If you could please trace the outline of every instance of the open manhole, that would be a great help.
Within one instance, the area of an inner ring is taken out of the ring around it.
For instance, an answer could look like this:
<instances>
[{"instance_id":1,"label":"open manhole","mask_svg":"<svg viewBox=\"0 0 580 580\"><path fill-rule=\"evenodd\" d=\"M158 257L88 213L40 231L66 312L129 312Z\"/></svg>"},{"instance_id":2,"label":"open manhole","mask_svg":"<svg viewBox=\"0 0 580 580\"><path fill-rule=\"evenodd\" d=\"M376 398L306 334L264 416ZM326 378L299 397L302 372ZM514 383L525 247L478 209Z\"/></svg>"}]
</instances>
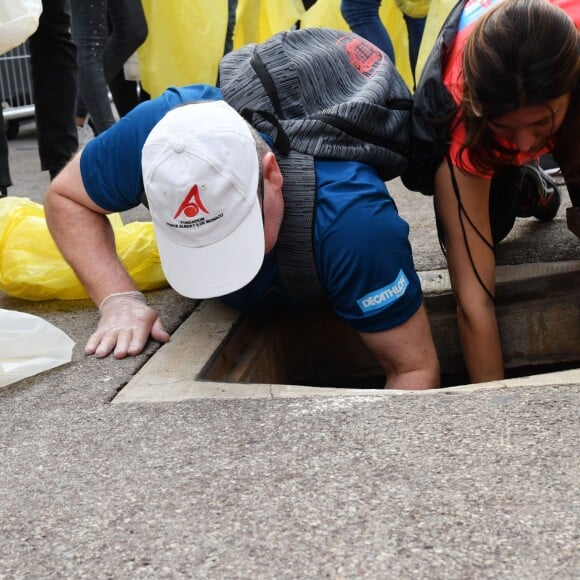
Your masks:
<instances>
[{"instance_id":1,"label":"open manhole","mask_svg":"<svg viewBox=\"0 0 580 580\"><path fill-rule=\"evenodd\" d=\"M114 402L176 400L190 398L218 397L222 398L292 396L324 394L383 393L384 373L355 331L342 322L326 307L298 314L281 313L265 317L242 317L215 301L204 301L188 320L118 395ZM521 267L515 275L512 267L507 281L498 282L496 311L502 339L507 379L568 371L568 379L580 384L580 262L557 264L550 272L533 267L531 277ZM443 387L464 385L468 382L460 350L453 296L439 281L443 274L430 272L422 275L428 313L443 372Z\"/></svg>"}]
</instances>

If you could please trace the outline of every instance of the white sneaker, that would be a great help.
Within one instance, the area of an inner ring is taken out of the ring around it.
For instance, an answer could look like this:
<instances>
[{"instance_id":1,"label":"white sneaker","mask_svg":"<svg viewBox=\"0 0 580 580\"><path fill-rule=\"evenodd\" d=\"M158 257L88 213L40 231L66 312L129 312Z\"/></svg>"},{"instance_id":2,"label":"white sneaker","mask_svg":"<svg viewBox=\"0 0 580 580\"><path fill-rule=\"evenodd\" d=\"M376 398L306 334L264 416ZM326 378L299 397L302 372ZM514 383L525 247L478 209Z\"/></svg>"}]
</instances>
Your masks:
<instances>
[{"instance_id":1,"label":"white sneaker","mask_svg":"<svg viewBox=\"0 0 580 580\"><path fill-rule=\"evenodd\" d=\"M77 126L78 147L81 149L92 139L95 137L94 132L89 123L89 117L87 116L82 126Z\"/></svg>"}]
</instances>

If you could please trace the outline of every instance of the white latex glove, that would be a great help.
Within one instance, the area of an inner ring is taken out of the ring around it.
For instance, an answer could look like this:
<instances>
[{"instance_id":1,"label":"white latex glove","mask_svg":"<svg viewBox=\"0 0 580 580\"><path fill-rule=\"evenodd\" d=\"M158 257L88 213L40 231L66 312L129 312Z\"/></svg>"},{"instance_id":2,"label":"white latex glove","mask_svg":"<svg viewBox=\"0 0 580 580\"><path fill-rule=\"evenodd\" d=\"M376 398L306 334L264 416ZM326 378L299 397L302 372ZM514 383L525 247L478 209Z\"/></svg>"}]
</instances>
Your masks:
<instances>
[{"instance_id":1,"label":"white latex glove","mask_svg":"<svg viewBox=\"0 0 580 580\"><path fill-rule=\"evenodd\" d=\"M97 329L89 339L85 348L85 354L94 354L99 358L104 357L113 352L115 357L119 359L139 354L145 346L150 336L163 344L169 340L169 335L165 330L157 312L148 306L144 295L138 290L111 294L103 299L99 306L101 317Z\"/></svg>"}]
</instances>

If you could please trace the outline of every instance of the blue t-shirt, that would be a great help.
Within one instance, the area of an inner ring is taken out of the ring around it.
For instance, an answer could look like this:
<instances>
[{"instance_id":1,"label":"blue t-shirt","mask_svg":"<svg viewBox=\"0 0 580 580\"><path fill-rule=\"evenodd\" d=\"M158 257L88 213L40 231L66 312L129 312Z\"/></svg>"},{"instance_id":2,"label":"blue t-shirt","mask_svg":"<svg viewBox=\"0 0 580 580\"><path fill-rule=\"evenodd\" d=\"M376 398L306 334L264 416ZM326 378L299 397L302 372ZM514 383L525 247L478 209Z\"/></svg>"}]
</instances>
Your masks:
<instances>
[{"instance_id":1,"label":"blue t-shirt","mask_svg":"<svg viewBox=\"0 0 580 580\"><path fill-rule=\"evenodd\" d=\"M387 330L403 323L419 308L422 298L420 283L414 269L408 235L408 225L398 214L395 204L379 174L373 167L359 162L317 159L315 165L317 196L314 223L314 256L319 278L338 316L358 331L373 332ZM159 120L171 109L185 102L222 99L219 89L205 85L194 85L168 89L159 97L141 104L109 129L87 144L81 155L81 172L84 185L91 199L102 208L114 212L127 210L140 204L144 191L141 169L141 151L148 134ZM266 256L260 272L246 287L222 299L227 303L242 310L271 306L292 305L280 279L275 249Z\"/></svg>"}]
</instances>

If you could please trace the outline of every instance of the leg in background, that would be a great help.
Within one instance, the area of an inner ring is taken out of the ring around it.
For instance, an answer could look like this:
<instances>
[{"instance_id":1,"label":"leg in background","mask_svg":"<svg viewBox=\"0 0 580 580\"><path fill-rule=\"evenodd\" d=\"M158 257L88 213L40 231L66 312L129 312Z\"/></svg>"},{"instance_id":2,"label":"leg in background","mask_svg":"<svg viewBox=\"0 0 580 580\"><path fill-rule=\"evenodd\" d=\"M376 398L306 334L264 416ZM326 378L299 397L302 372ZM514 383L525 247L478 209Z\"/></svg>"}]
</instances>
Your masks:
<instances>
[{"instance_id":1,"label":"leg in background","mask_svg":"<svg viewBox=\"0 0 580 580\"><path fill-rule=\"evenodd\" d=\"M33 84L39 152L42 170L48 170L52 178L62 169L76 151L78 146L75 119L77 88L77 71L76 48L70 35L70 17L66 0L43 0L43 11L40 17L38 29L29 39L32 80Z\"/></svg>"},{"instance_id":2,"label":"leg in background","mask_svg":"<svg viewBox=\"0 0 580 580\"><path fill-rule=\"evenodd\" d=\"M388 55L391 60L395 63L394 49L389 35L379 16L379 9L381 4L381 0L342 0L340 7L342 15L353 32L359 35L375 45Z\"/></svg>"}]
</instances>

